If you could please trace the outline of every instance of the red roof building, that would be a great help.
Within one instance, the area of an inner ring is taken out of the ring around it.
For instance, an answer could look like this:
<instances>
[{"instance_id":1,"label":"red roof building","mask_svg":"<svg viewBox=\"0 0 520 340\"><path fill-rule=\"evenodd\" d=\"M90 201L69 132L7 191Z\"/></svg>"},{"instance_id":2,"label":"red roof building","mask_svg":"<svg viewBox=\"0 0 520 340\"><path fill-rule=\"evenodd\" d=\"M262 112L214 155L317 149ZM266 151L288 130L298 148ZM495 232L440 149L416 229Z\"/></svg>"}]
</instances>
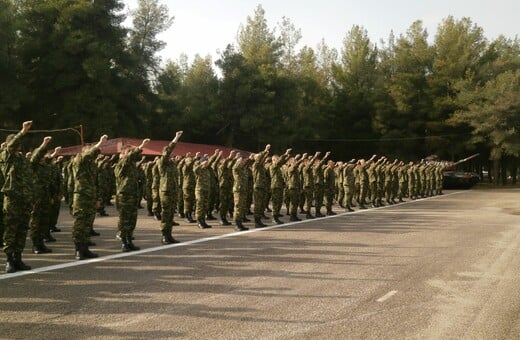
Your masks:
<instances>
[{"instance_id":1,"label":"red roof building","mask_svg":"<svg viewBox=\"0 0 520 340\"><path fill-rule=\"evenodd\" d=\"M227 157L232 149L239 151L242 155L249 156L250 152L235 149L222 146L202 144L178 142L172 153L175 156L179 155L184 156L189 152L192 156L199 151L202 155L206 154L211 155L218 149L223 151L223 157ZM101 154L110 155L120 153L123 148L128 145L133 146L139 146L143 139L123 138L117 138L113 139L110 139L101 146ZM164 147L168 145L170 141L158 140L152 140L143 148L143 155L148 156L156 156L161 155ZM65 156L75 155L81 151L82 147L80 144L75 146L63 147L58 154Z\"/></svg>"}]
</instances>

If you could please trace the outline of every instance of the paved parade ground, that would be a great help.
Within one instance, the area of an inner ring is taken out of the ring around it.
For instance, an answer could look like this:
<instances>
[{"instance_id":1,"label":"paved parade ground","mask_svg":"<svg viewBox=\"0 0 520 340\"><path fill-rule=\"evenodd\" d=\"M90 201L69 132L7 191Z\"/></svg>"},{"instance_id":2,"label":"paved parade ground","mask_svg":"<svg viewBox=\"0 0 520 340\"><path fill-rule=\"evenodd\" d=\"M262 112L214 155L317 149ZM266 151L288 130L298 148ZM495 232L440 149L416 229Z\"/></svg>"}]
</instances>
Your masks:
<instances>
[{"instance_id":1,"label":"paved parade ground","mask_svg":"<svg viewBox=\"0 0 520 340\"><path fill-rule=\"evenodd\" d=\"M72 220L64 208L60 218L62 232L54 234L58 242L47 244L55 252L44 255L30 254L30 241L24 255L25 262L33 267L33 271L0 275L0 338L77 339L100 338L283 339L407 339L520 339L520 189L489 190L447 191L441 196L351 213L237 233L230 227L222 227L212 220L213 229L200 230L193 224L182 223L174 229L174 236L184 243L164 246L160 244L159 224L140 210L135 242L143 250L130 253L120 253L120 241L115 239L116 213L113 207L108 208L109 217L96 217L95 228L102 236L92 238L98 245L90 248L102 257L87 261L75 261L70 231Z\"/></svg>"}]
</instances>

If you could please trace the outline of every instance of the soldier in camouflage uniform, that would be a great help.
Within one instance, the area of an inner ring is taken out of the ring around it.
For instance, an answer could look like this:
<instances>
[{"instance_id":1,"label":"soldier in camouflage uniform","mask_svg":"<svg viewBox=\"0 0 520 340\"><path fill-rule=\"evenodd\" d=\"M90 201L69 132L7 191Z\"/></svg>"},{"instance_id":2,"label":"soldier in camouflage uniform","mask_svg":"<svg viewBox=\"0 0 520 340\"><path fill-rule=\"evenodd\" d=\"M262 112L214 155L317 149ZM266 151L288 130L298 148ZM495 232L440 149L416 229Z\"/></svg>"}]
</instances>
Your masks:
<instances>
[{"instance_id":1,"label":"soldier in camouflage uniform","mask_svg":"<svg viewBox=\"0 0 520 340\"><path fill-rule=\"evenodd\" d=\"M311 209L313 201L314 187L313 165L318 156L319 156L320 152L316 152L316 153L311 159L307 158L303 160L302 172L303 182L303 191L305 200L304 207L304 211L306 214L306 218L310 219L315 217L311 214Z\"/></svg>"},{"instance_id":2,"label":"soldier in camouflage uniform","mask_svg":"<svg viewBox=\"0 0 520 340\"><path fill-rule=\"evenodd\" d=\"M96 213L96 207L100 205L101 198L97 189L97 166L95 162L97 156L100 152L100 146L109 138L105 135L100 138L98 143L91 147L85 147L80 154L76 155L73 165L74 181L74 193L72 209L72 214L75 219L73 224L72 235L76 249L75 257L78 260L97 257L97 254L92 253L89 249L90 239L93 229L93 224Z\"/></svg>"},{"instance_id":3,"label":"soldier in camouflage uniform","mask_svg":"<svg viewBox=\"0 0 520 340\"><path fill-rule=\"evenodd\" d=\"M196 203L195 212L195 217L198 223L198 227L202 229L211 228L211 226L206 223L206 215L208 210L211 185L211 173L210 168L212 163L223 154L217 149L210 159L203 157L195 161L193 168L193 172L195 176L196 185L195 186L195 199Z\"/></svg>"},{"instance_id":4,"label":"soldier in camouflage uniform","mask_svg":"<svg viewBox=\"0 0 520 340\"><path fill-rule=\"evenodd\" d=\"M248 230L249 229L243 226L243 222L246 216L247 210L248 188L248 176L247 169L253 161L252 159L242 158L238 152L237 154L237 159L232 167L233 181L234 211L233 215L235 226L235 230L240 231Z\"/></svg>"},{"instance_id":5,"label":"soldier in camouflage uniform","mask_svg":"<svg viewBox=\"0 0 520 340\"><path fill-rule=\"evenodd\" d=\"M355 177L354 170L356 166L356 159L353 159L344 165L343 172L343 180L344 192L345 196L344 199L345 209L350 212L354 211L352 210L353 205L353 200L356 188L355 181Z\"/></svg>"},{"instance_id":6,"label":"soldier in camouflage uniform","mask_svg":"<svg viewBox=\"0 0 520 340\"><path fill-rule=\"evenodd\" d=\"M289 208L288 212L290 216L290 221L301 221L297 215L299 203L301 183L300 171L299 168L303 161L303 160L307 158L306 152L303 156L297 155L289 160L287 164L286 174L287 180L286 179L287 192L289 203Z\"/></svg>"},{"instance_id":7,"label":"soldier in camouflage uniform","mask_svg":"<svg viewBox=\"0 0 520 340\"><path fill-rule=\"evenodd\" d=\"M56 157L56 156L61 148L57 147L51 156L47 158L47 160L51 167L51 207L50 226L49 231L47 235L47 241L49 240L50 232L59 232L62 230L57 227L57 224L61 206L61 201L64 195L62 173L61 168L63 165L63 156Z\"/></svg>"},{"instance_id":8,"label":"soldier in camouflage uniform","mask_svg":"<svg viewBox=\"0 0 520 340\"><path fill-rule=\"evenodd\" d=\"M333 161L329 160L324 170L324 195L325 199L326 215L328 216L337 215L332 210L333 203L335 194L336 182L336 170L335 172L336 165Z\"/></svg>"},{"instance_id":9,"label":"soldier in camouflage uniform","mask_svg":"<svg viewBox=\"0 0 520 340\"><path fill-rule=\"evenodd\" d=\"M25 244L31 209L32 191L32 175L30 165L28 161L21 152L21 143L24 137L31 127L33 121L27 121L23 123L21 131L14 135L9 135L6 140L6 145L0 156L0 164L2 164L2 172L4 181L1 191L3 194L3 204L4 226L3 249L6 254L7 259L6 264L6 273L12 273L19 270L30 270L31 268L22 261L22 254Z\"/></svg>"},{"instance_id":10,"label":"soldier in camouflage uniform","mask_svg":"<svg viewBox=\"0 0 520 340\"><path fill-rule=\"evenodd\" d=\"M264 205L266 192L269 185L267 181L266 169L264 168L265 161L268 156L270 148L270 146L268 143L263 151L254 155L254 161L252 166L253 180L254 185L253 190L254 211L254 215L255 227L259 228L267 226L261 221L264 211L265 206Z\"/></svg>"},{"instance_id":11,"label":"soldier in camouflage uniform","mask_svg":"<svg viewBox=\"0 0 520 340\"><path fill-rule=\"evenodd\" d=\"M148 216L153 216L153 209L152 211L153 203L152 189L153 177L152 169L153 165L153 161L149 161L144 163L143 163L142 167L145 175L144 186L144 197L146 201L146 205L147 213Z\"/></svg>"},{"instance_id":12,"label":"soldier in camouflage uniform","mask_svg":"<svg viewBox=\"0 0 520 340\"><path fill-rule=\"evenodd\" d=\"M178 188L176 188L176 171L173 169L176 167L171 158L171 154L182 134L182 131L178 131L174 139L162 150L162 156L157 161L157 170L158 180L157 178L159 195L161 207L161 220L160 227L162 235L162 243L165 244L178 243L178 241L173 238L171 233L172 231L175 207L174 205Z\"/></svg>"},{"instance_id":13,"label":"soldier in camouflage uniform","mask_svg":"<svg viewBox=\"0 0 520 340\"><path fill-rule=\"evenodd\" d=\"M314 183L313 186L313 194L315 209L315 217L325 217L321 212L321 207L323 206L324 194L324 167L326 160L330 154L329 150L321 160L316 160L313 162L312 169Z\"/></svg>"},{"instance_id":14,"label":"soldier in camouflage uniform","mask_svg":"<svg viewBox=\"0 0 520 340\"><path fill-rule=\"evenodd\" d=\"M100 203L97 209L98 216L109 216L105 209L107 205L107 197L111 195L111 183L110 174L109 174L112 170L109 164L109 157L103 155L99 155L96 161L98 170L97 171L97 181L98 189L97 187L99 197L101 198ZM91 236L96 236L95 234Z\"/></svg>"},{"instance_id":15,"label":"soldier in camouflage uniform","mask_svg":"<svg viewBox=\"0 0 520 340\"><path fill-rule=\"evenodd\" d=\"M272 160L269 169L271 180L270 185L271 189L272 205L272 210L273 222L277 224L284 224L279 218L282 216L280 212L282 207L284 186L285 186L282 170L282 168L289 159L290 155L291 149L287 149L285 153L281 156L273 155L271 159Z\"/></svg>"},{"instance_id":16,"label":"soldier in camouflage uniform","mask_svg":"<svg viewBox=\"0 0 520 340\"><path fill-rule=\"evenodd\" d=\"M184 212L187 223L194 223L197 221L193 219L193 212L196 198L195 193L196 180L195 175L193 169L195 162L200 157L200 153L197 152L194 157L185 156L184 163L182 170L183 176L183 186L182 186L184 205Z\"/></svg>"},{"instance_id":17,"label":"soldier in camouflage uniform","mask_svg":"<svg viewBox=\"0 0 520 340\"><path fill-rule=\"evenodd\" d=\"M142 151L144 147L150 140L145 138L138 147L133 148L129 147L123 150L120 155L119 160L114 170L116 182L116 207L119 213L118 226L118 233L122 243L122 251L125 252L139 250L140 248L134 245L132 240L134 231L136 226L138 210L138 201L140 198L139 187L139 174L138 169L141 165L137 163L141 156Z\"/></svg>"},{"instance_id":18,"label":"soldier in camouflage uniform","mask_svg":"<svg viewBox=\"0 0 520 340\"><path fill-rule=\"evenodd\" d=\"M220 224L225 226L232 225L227 219L227 214L230 213L233 206L233 176L232 169L234 158L235 152L236 151L232 150L227 158L221 160L218 164L217 172L218 176L219 194L219 204Z\"/></svg>"},{"instance_id":19,"label":"soldier in camouflage uniform","mask_svg":"<svg viewBox=\"0 0 520 340\"><path fill-rule=\"evenodd\" d=\"M345 194L343 185L344 177L343 175L344 163L340 161L338 161L334 169L335 173L336 182L335 197L337 202L339 206L343 208L344 206L344 200Z\"/></svg>"},{"instance_id":20,"label":"soldier in camouflage uniform","mask_svg":"<svg viewBox=\"0 0 520 340\"><path fill-rule=\"evenodd\" d=\"M153 201L152 206L152 210L155 220L160 221L162 220L161 211L161 207L159 191L160 177L159 173L158 166L159 157L156 157L153 162L151 166L152 170L152 199Z\"/></svg>"},{"instance_id":21,"label":"soldier in camouflage uniform","mask_svg":"<svg viewBox=\"0 0 520 340\"><path fill-rule=\"evenodd\" d=\"M50 223L50 207L51 201L50 190L51 170L49 164L47 164L44 157L52 137L49 136L44 138L42 144L32 152L30 160L33 176L33 203L30 222L30 235L33 245L32 249L33 253L38 254L49 253L53 251L44 244L44 239L48 232Z\"/></svg>"},{"instance_id":22,"label":"soldier in camouflage uniform","mask_svg":"<svg viewBox=\"0 0 520 340\"><path fill-rule=\"evenodd\" d=\"M1 190L5 182L4 180L4 176L3 171L5 164L4 165L5 158L4 156L6 151L5 151L7 144L8 143L4 142L0 145L0 203L4 204L3 203L3 193ZM4 220L3 207L0 207L0 245L4 246L3 245L3 237L5 228L4 225Z\"/></svg>"}]
</instances>

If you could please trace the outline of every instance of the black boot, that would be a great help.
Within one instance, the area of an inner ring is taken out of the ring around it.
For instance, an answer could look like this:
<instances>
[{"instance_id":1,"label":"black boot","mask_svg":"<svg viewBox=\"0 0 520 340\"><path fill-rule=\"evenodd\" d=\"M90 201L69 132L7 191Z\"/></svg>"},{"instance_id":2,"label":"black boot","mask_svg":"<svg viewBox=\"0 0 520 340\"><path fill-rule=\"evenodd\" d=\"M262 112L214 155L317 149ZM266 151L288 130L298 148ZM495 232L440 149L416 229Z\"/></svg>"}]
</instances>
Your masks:
<instances>
[{"instance_id":1,"label":"black boot","mask_svg":"<svg viewBox=\"0 0 520 340\"><path fill-rule=\"evenodd\" d=\"M186 219L187 222L189 223L193 223L198 222L194 220L192 216L192 213L185 213Z\"/></svg>"},{"instance_id":2,"label":"black boot","mask_svg":"<svg viewBox=\"0 0 520 340\"><path fill-rule=\"evenodd\" d=\"M8 273L12 273L16 272L16 268L14 260L14 257L12 253L7 253L6 256L6 268L5 272Z\"/></svg>"},{"instance_id":3,"label":"black boot","mask_svg":"<svg viewBox=\"0 0 520 340\"><path fill-rule=\"evenodd\" d=\"M91 229L90 234L90 236L100 236L100 233L99 233L93 229Z\"/></svg>"},{"instance_id":4,"label":"black boot","mask_svg":"<svg viewBox=\"0 0 520 340\"><path fill-rule=\"evenodd\" d=\"M161 221L162 217L160 213L161 212L156 212L152 213L154 214L154 219L157 221Z\"/></svg>"},{"instance_id":5,"label":"black boot","mask_svg":"<svg viewBox=\"0 0 520 340\"><path fill-rule=\"evenodd\" d=\"M207 224L204 218L202 218L197 221L198 223L198 227L202 229L212 228L211 227L211 226Z\"/></svg>"},{"instance_id":6,"label":"black boot","mask_svg":"<svg viewBox=\"0 0 520 340\"><path fill-rule=\"evenodd\" d=\"M173 238L173 235L172 237L171 232L168 236L170 243L173 244L179 243L181 242Z\"/></svg>"},{"instance_id":7,"label":"black boot","mask_svg":"<svg viewBox=\"0 0 520 340\"><path fill-rule=\"evenodd\" d=\"M165 245L170 244L172 243L170 239L170 235L166 234L163 233L161 242Z\"/></svg>"},{"instance_id":8,"label":"black boot","mask_svg":"<svg viewBox=\"0 0 520 340\"><path fill-rule=\"evenodd\" d=\"M132 251L131 247L130 247L126 237L123 237L122 239L122 243L121 248L122 252L128 252Z\"/></svg>"},{"instance_id":9,"label":"black boot","mask_svg":"<svg viewBox=\"0 0 520 340\"><path fill-rule=\"evenodd\" d=\"M224 226L228 226L232 224L227 220L225 216L223 216L222 218L221 216L220 224Z\"/></svg>"},{"instance_id":10,"label":"black boot","mask_svg":"<svg viewBox=\"0 0 520 340\"><path fill-rule=\"evenodd\" d=\"M347 206L346 209L346 211L351 212L355 211L349 206Z\"/></svg>"},{"instance_id":11,"label":"black boot","mask_svg":"<svg viewBox=\"0 0 520 340\"><path fill-rule=\"evenodd\" d=\"M308 219L312 219L315 217L309 212L307 212L305 218Z\"/></svg>"},{"instance_id":12,"label":"black boot","mask_svg":"<svg viewBox=\"0 0 520 340\"><path fill-rule=\"evenodd\" d=\"M328 210L326 213L327 216L333 216L337 214L331 210Z\"/></svg>"},{"instance_id":13,"label":"black boot","mask_svg":"<svg viewBox=\"0 0 520 340\"><path fill-rule=\"evenodd\" d=\"M233 228L237 231L242 231L249 230L248 228L244 227L241 221L237 221L235 225L235 228Z\"/></svg>"},{"instance_id":14,"label":"black boot","mask_svg":"<svg viewBox=\"0 0 520 340\"><path fill-rule=\"evenodd\" d=\"M217 220L216 219L212 214L213 213L207 213L206 220L211 220L209 221L213 220Z\"/></svg>"},{"instance_id":15,"label":"black boot","mask_svg":"<svg viewBox=\"0 0 520 340\"><path fill-rule=\"evenodd\" d=\"M15 252L14 255L14 261L15 269L18 270L24 271L26 270L30 270L31 268L31 267L27 265L22 261L22 257L21 252Z\"/></svg>"},{"instance_id":16,"label":"black boot","mask_svg":"<svg viewBox=\"0 0 520 340\"><path fill-rule=\"evenodd\" d=\"M57 241L56 238L54 238L49 232L49 234L45 236L44 240L49 243L55 242Z\"/></svg>"},{"instance_id":17,"label":"black boot","mask_svg":"<svg viewBox=\"0 0 520 340\"><path fill-rule=\"evenodd\" d=\"M134 245L131 236L128 236L125 238L127 246L131 251L135 251L140 250L140 247Z\"/></svg>"},{"instance_id":18,"label":"black boot","mask_svg":"<svg viewBox=\"0 0 520 340\"><path fill-rule=\"evenodd\" d=\"M175 221L172 221L172 226L179 226L180 224Z\"/></svg>"},{"instance_id":19,"label":"black boot","mask_svg":"<svg viewBox=\"0 0 520 340\"><path fill-rule=\"evenodd\" d=\"M300 221L302 220L295 215L291 215L290 217L290 221L294 222L299 221Z\"/></svg>"},{"instance_id":20,"label":"black boot","mask_svg":"<svg viewBox=\"0 0 520 340\"><path fill-rule=\"evenodd\" d=\"M317 210L315 214L315 217L318 218L324 217L326 216L322 214L320 210Z\"/></svg>"},{"instance_id":21,"label":"black boot","mask_svg":"<svg viewBox=\"0 0 520 340\"><path fill-rule=\"evenodd\" d=\"M261 221L261 217L255 217L255 228L262 228L267 226Z\"/></svg>"},{"instance_id":22,"label":"black boot","mask_svg":"<svg viewBox=\"0 0 520 340\"><path fill-rule=\"evenodd\" d=\"M88 244L76 244L76 249L75 256L76 260L82 260L92 258L96 258L99 256L96 254L91 252L88 247Z\"/></svg>"},{"instance_id":23,"label":"black boot","mask_svg":"<svg viewBox=\"0 0 520 340\"><path fill-rule=\"evenodd\" d=\"M282 221L275 215L273 218L272 222L277 224L280 225L285 223Z\"/></svg>"},{"instance_id":24,"label":"black boot","mask_svg":"<svg viewBox=\"0 0 520 340\"><path fill-rule=\"evenodd\" d=\"M51 232L61 232L61 229L56 227L57 226L51 226L50 229Z\"/></svg>"},{"instance_id":25,"label":"black boot","mask_svg":"<svg viewBox=\"0 0 520 340\"><path fill-rule=\"evenodd\" d=\"M39 240L34 240L32 250L34 254L39 254L52 253L52 249L48 248L44 243L43 239Z\"/></svg>"}]
</instances>

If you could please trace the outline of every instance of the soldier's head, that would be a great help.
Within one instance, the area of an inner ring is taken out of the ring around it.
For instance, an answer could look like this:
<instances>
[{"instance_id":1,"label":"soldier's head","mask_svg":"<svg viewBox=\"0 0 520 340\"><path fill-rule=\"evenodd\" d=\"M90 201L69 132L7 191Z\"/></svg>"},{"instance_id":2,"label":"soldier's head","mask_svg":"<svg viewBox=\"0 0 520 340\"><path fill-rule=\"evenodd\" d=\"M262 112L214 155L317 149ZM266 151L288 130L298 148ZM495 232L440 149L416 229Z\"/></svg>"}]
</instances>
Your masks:
<instances>
[{"instance_id":1,"label":"soldier's head","mask_svg":"<svg viewBox=\"0 0 520 340\"><path fill-rule=\"evenodd\" d=\"M271 156L271 161L273 164L277 164L279 160L279 155L275 154Z\"/></svg>"}]
</instances>

